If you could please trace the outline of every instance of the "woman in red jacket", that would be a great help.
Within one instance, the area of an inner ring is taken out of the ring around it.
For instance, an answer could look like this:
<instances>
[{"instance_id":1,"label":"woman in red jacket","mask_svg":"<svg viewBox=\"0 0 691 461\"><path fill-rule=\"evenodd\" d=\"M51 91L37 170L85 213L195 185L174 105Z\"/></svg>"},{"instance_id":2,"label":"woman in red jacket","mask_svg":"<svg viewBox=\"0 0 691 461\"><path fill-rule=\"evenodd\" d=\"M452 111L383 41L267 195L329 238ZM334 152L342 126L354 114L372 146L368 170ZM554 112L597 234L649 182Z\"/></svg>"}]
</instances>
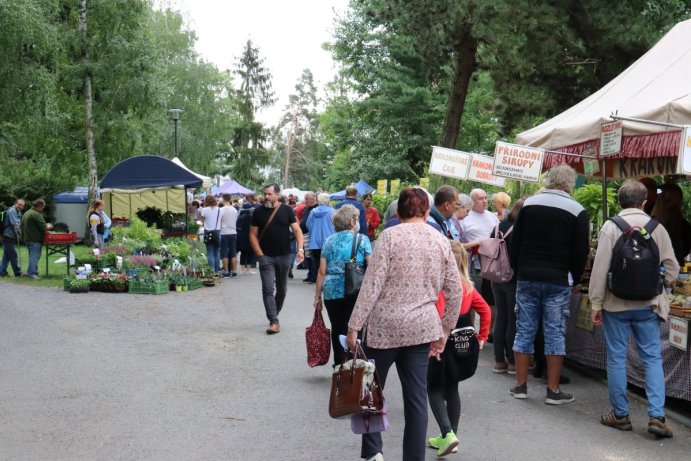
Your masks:
<instances>
[{"instance_id":1,"label":"woman in red jacket","mask_svg":"<svg viewBox=\"0 0 691 461\"><path fill-rule=\"evenodd\" d=\"M471 359L466 358L460 361L455 358L448 342L440 361L433 357L430 360L428 376L428 393L429 403L441 431L441 435L427 439L430 447L437 449L437 455L441 457L457 451L458 440L456 436L461 410L460 394L457 383L473 375L477 364L477 354ZM480 315L480 331L477 335L480 350L482 349L489 332L491 317L490 307L474 287L469 277L469 262L467 252L459 242L451 242L453 252L460 272L463 289L463 294L458 322L455 328L472 327L471 308ZM437 305L438 310L443 311L445 301L441 292Z\"/></svg>"}]
</instances>

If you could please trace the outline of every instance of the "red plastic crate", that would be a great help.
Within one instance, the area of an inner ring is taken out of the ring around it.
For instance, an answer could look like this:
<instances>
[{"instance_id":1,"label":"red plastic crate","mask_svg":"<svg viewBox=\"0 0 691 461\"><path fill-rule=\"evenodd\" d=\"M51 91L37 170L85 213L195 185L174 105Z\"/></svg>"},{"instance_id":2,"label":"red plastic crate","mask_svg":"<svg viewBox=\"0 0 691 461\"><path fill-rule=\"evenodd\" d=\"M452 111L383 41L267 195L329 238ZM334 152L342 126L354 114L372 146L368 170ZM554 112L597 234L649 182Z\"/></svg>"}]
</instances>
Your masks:
<instances>
[{"instance_id":1,"label":"red plastic crate","mask_svg":"<svg viewBox=\"0 0 691 461\"><path fill-rule=\"evenodd\" d=\"M76 243L77 239L77 232L65 233L51 233L47 231L44 234L44 244L71 244Z\"/></svg>"}]
</instances>

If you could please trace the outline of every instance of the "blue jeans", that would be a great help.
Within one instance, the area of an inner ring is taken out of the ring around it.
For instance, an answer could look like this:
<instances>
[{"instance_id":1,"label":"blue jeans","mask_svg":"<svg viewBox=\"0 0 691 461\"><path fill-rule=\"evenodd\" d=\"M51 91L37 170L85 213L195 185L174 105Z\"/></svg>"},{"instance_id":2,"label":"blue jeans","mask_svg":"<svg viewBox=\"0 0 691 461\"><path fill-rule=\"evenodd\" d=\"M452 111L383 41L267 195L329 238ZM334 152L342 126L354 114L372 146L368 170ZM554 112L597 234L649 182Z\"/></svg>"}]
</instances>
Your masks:
<instances>
[{"instance_id":1,"label":"blue jeans","mask_svg":"<svg viewBox=\"0 0 691 461\"><path fill-rule=\"evenodd\" d=\"M0 276L7 276L7 271L8 265L12 264L11 265L15 276L21 276L21 269L18 261L18 257L15 246L17 244L8 238L3 237L2 240L3 252L2 261L0 264Z\"/></svg>"},{"instance_id":2,"label":"blue jeans","mask_svg":"<svg viewBox=\"0 0 691 461\"><path fill-rule=\"evenodd\" d=\"M569 315L571 288L567 286L541 282L523 281L518 280L517 284L516 301L516 334L513 347L514 352L529 354L534 353L534 342L540 321L542 321L545 340L544 355L555 355L562 356L566 355L565 342L566 327Z\"/></svg>"},{"instance_id":3,"label":"blue jeans","mask_svg":"<svg viewBox=\"0 0 691 461\"><path fill-rule=\"evenodd\" d=\"M290 269L294 268L297 251L297 244L296 240L292 239L290 243L291 250L291 254Z\"/></svg>"},{"instance_id":4,"label":"blue jeans","mask_svg":"<svg viewBox=\"0 0 691 461\"><path fill-rule=\"evenodd\" d=\"M27 272L27 276L39 275L38 270L38 261L40 258L42 247L42 243L38 242L27 242L26 244L28 248L29 256L29 260Z\"/></svg>"},{"instance_id":5,"label":"blue jeans","mask_svg":"<svg viewBox=\"0 0 691 461\"><path fill-rule=\"evenodd\" d=\"M609 398L615 414L621 417L629 414L627 391L626 363L629 337L633 335L640 359L645 371L645 387L648 400L648 417L664 417L665 389L665 382L661 356L660 335L660 319L650 306L642 308L619 312L613 312L603 311L603 330L607 353L607 374Z\"/></svg>"},{"instance_id":6,"label":"blue jeans","mask_svg":"<svg viewBox=\"0 0 691 461\"><path fill-rule=\"evenodd\" d=\"M212 271L217 272L221 271L220 258L220 243L218 244L209 243L205 243L207 255L207 260L210 266Z\"/></svg>"},{"instance_id":7,"label":"blue jeans","mask_svg":"<svg viewBox=\"0 0 691 461\"><path fill-rule=\"evenodd\" d=\"M381 384L384 390L389 369L395 363L402 389L404 409L403 459L407 461L424 461L426 453L426 436L428 421L427 398L427 377L429 360L428 356L430 345L427 343L418 345L385 349L363 348L369 360L374 360ZM362 435L361 457L367 459L383 451L383 444L380 432L366 434Z\"/></svg>"},{"instance_id":8,"label":"blue jeans","mask_svg":"<svg viewBox=\"0 0 691 461\"><path fill-rule=\"evenodd\" d=\"M279 323L278 315L282 309L287 291L287 285L289 266L291 254L277 256L262 256L258 259L262 288L263 301L267 318L271 324Z\"/></svg>"}]
</instances>

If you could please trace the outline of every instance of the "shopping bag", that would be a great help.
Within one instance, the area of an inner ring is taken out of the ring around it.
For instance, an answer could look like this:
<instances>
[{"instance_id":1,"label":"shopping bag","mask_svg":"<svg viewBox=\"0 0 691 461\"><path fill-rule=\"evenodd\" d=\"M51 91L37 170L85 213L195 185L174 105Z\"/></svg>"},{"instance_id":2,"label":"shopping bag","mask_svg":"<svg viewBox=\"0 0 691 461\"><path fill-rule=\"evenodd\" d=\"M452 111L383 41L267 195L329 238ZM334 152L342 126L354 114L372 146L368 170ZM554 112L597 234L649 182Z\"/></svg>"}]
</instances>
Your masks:
<instances>
[{"instance_id":1,"label":"shopping bag","mask_svg":"<svg viewBox=\"0 0 691 461\"><path fill-rule=\"evenodd\" d=\"M315 309L314 319L311 325L306 328L307 362L310 367L313 367L326 364L329 360L331 347L330 330L325 326L320 309Z\"/></svg>"},{"instance_id":2,"label":"shopping bag","mask_svg":"<svg viewBox=\"0 0 691 461\"><path fill-rule=\"evenodd\" d=\"M335 367L332 377L332 384L329 403L329 415L335 419L352 417L352 415L365 413L378 414L383 410L384 398L381 385L373 362L368 360L359 344L351 359Z\"/></svg>"},{"instance_id":3,"label":"shopping bag","mask_svg":"<svg viewBox=\"0 0 691 461\"><path fill-rule=\"evenodd\" d=\"M359 435L367 433L382 432L388 430L389 424L385 403L381 411L381 412L373 414L367 413L356 413L351 416L351 429L353 433Z\"/></svg>"}]
</instances>

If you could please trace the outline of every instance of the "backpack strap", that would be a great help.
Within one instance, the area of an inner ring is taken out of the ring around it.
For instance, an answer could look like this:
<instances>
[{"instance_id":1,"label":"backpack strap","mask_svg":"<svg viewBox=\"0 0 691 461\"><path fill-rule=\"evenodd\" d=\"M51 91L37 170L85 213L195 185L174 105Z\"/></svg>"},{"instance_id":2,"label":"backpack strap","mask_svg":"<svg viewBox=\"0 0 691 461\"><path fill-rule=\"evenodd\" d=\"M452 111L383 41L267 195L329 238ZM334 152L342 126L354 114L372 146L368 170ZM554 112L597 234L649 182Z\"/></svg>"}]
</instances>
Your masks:
<instances>
[{"instance_id":1,"label":"backpack strap","mask_svg":"<svg viewBox=\"0 0 691 461\"><path fill-rule=\"evenodd\" d=\"M652 218L648 221L648 222L644 227L644 228L647 233L645 238L649 238L646 236L652 236L652 233L655 229L659 223L659 222Z\"/></svg>"},{"instance_id":2,"label":"backpack strap","mask_svg":"<svg viewBox=\"0 0 691 461\"><path fill-rule=\"evenodd\" d=\"M631 227L622 217L618 216L613 216L610 220L615 223L624 234L626 234L630 231Z\"/></svg>"},{"instance_id":3,"label":"backpack strap","mask_svg":"<svg viewBox=\"0 0 691 461\"><path fill-rule=\"evenodd\" d=\"M506 239L506 238L512 231L514 226L512 224L511 226L504 234L503 232L502 238Z\"/></svg>"}]
</instances>

